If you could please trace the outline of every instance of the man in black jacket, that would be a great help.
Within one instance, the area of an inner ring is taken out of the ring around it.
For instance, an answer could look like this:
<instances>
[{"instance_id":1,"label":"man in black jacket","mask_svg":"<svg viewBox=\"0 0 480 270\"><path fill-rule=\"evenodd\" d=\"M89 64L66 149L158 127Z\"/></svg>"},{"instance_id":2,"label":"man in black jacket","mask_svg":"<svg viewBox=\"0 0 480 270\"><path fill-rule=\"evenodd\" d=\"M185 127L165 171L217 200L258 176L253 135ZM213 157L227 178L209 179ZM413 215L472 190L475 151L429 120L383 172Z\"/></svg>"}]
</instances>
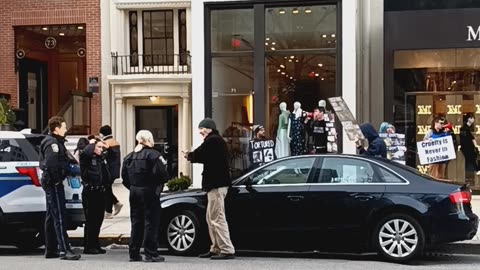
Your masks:
<instances>
[{"instance_id":1,"label":"man in black jacket","mask_svg":"<svg viewBox=\"0 0 480 270\"><path fill-rule=\"evenodd\" d=\"M104 143L100 140L95 138L90 140L90 144L85 147L80 153L80 165L83 185L82 200L84 210L86 218L86 222L84 230L84 254L105 254L106 250L101 248L99 238L100 229L104 219L105 203L105 193L110 185L110 175L104 151Z\"/></svg>"},{"instance_id":2,"label":"man in black jacket","mask_svg":"<svg viewBox=\"0 0 480 270\"><path fill-rule=\"evenodd\" d=\"M159 216L160 208L159 197L163 189L165 182L169 179L164 160L160 153L153 149L154 144L152 132L145 130L140 130L136 136L138 143L133 152L127 155L124 160L121 174L124 186L130 190L131 228L131 236L129 246L129 251L130 261L141 261L140 249L144 243L145 262L163 262L165 259L158 254L157 247L157 235L159 223Z\"/></svg>"},{"instance_id":3,"label":"man in black jacket","mask_svg":"<svg viewBox=\"0 0 480 270\"><path fill-rule=\"evenodd\" d=\"M50 134L45 137L41 143L40 149L41 153L40 163L40 167L43 171L41 182L46 195L46 209L45 232L45 247L46 251L45 258L59 258L65 260L78 260L81 256L72 252L66 231L65 216L65 193L63 185L63 181L66 177L68 168L71 162L67 154L67 150L65 146L65 136L67 129L65 121L63 117L56 116L49 119L48 123Z\"/></svg>"},{"instance_id":4,"label":"man in black jacket","mask_svg":"<svg viewBox=\"0 0 480 270\"><path fill-rule=\"evenodd\" d=\"M204 165L202 184L202 189L207 192L208 203L206 217L209 229L209 233L212 244L209 252L199 256L203 258L220 259L234 259L235 250L231 241L225 213L224 201L231 183L229 168L229 155L227 145L216 129L216 125L212 119L206 118L199 123L199 132L205 140L194 152L185 153L185 157L192 163L200 163Z\"/></svg>"},{"instance_id":5,"label":"man in black jacket","mask_svg":"<svg viewBox=\"0 0 480 270\"><path fill-rule=\"evenodd\" d=\"M313 137L313 145L312 145L314 153L317 154L327 153L328 136L328 132L326 122L324 119L325 111L324 107L314 108L313 119L307 119L306 129L309 135Z\"/></svg>"}]
</instances>

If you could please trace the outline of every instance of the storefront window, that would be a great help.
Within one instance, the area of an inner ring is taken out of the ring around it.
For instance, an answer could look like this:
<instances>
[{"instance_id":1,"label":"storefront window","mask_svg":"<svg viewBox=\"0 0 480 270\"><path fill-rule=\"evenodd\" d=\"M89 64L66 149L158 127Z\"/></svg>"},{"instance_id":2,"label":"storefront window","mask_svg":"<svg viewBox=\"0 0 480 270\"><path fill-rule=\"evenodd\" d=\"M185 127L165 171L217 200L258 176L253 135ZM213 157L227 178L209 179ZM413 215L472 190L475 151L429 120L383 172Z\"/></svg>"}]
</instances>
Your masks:
<instances>
[{"instance_id":1,"label":"storefront window","mask_svg":"<svg viewBox=\"0 0 480 270\"><path fill-rule=\"evenodd\" d=\"M472 113L479 119L480 111L478 104L480 104L480 49L459 49L419 50L396 51L394 57L394 80L395 84L394 91L395 102L394 113L395 125L398 133L405 133L408 147L407 158L407 164L418 169L422 172L427 172L428 166L419 165L416 149L416 142L423 140L425 134L429 131L433 117L439 115L444 116L452 125L457 140L463 121L463 114ZM462 152L457 149L456 158L447 163L446 178L459 182L463 182L470 177L465 173L464 158ZM480 126L477 119L473 133L478 141L480 134Z\"/></svg>"},{"instance_id":2,"label":"storefront window","mask_svg":"<svg viewBox=\"0 0 480 270\"><path fill-rule=\"evenodd\" d=\"M211 10L211 48L212 52L241 51L253 51L254 43L254 28L253 9L235 9L231 10Z\"/></svg>"},{"instance_id":3,"label":"storefront window","mask_svg":"<svg viewBox=\"0 0 480 270\"><path fill-rule=\"evenodd\" d=\"M212 116L216 123L217 128L226 141L231 155L230 165L234 175L240 175L244 170L248 168L248 141L251 136L251 124L253 121L253 56L240 56L238 57L216 57L212 59Z\"/></svg>"}]
</instances>

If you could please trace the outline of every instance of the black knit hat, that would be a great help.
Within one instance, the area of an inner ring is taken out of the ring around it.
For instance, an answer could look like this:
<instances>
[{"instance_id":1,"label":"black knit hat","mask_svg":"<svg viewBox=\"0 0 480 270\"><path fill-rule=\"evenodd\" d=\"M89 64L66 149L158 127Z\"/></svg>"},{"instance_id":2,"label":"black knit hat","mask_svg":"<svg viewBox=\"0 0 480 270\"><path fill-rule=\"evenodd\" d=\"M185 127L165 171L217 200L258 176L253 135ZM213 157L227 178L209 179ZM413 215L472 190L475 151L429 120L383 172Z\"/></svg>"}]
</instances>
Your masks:
<instances>
[{"instance_id":1,"label":"black knit hat","mask_svg":"<svg viewBox=\"0 0 480 270\"><path fill-rule=\"evenodd\" d=\"M112 129L109 125L105 125L101 127L99 133L103 135L103 136L107 136L112 135Z\"/></svg>"},{"instance_id":2,"label":"black knit hat","mask_svg":"<svg viewBox=\"0 0 480 270\"><path fill-rule=\"evenodd\" d=\"M214 121L210 118L206 118L202 120L199 124L198 128L206 128L214 130L216 130L216 125Z\"/></svg>"}]
</instances>

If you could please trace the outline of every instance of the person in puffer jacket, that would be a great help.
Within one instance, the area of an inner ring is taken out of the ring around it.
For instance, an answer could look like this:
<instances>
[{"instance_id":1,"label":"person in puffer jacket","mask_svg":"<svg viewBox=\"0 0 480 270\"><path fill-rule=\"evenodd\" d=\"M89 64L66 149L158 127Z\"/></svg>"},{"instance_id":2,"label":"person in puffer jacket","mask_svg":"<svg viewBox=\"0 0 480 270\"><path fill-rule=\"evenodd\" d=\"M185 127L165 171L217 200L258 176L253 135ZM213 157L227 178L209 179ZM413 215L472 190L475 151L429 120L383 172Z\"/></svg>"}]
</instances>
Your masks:
<instances>
[{"instance_id":1,"label":"person in puffer jacket","mask_svg":"<svg viewBox=\"0 0 480 270\"><path fill-rule=\"evenodd\" d=\"M368 146L366 150L362 145L357 142L357 149L360 155L361 154L372 156L386 158L387 156L387 148L384 140L380 137L375 129L372 125L368 123L363 123L365 124L360 125L360 129L368 141Z\"/></svg>"}]
</instances>

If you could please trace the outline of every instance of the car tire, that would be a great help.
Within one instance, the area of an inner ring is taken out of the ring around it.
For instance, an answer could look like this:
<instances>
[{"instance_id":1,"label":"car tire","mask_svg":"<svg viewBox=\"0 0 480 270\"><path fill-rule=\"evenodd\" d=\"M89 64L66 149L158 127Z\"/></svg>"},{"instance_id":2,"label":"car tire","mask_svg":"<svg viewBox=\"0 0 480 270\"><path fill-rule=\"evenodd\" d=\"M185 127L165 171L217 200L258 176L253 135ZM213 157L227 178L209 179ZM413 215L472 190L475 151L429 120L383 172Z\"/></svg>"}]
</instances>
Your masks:
<instances>
[{"instance_id":1,"label":"car tire","mask_svg":"<svg viewBox=\"0 0 480 270\"><path fill-rule=\"evenodd\" d=\"M166 230L165 230L168 248L174 255L179 255L183 256L196 254L200 245L201 239L201 231L200 224L199 220L197 216L193 211L185 210L171 215L166 226Z\"/></svg>"},{"instance_id":2,"label":"car tire","mask_svg":"<svg viewBox=\"0 0 480 270\"><path fill-rule=\"evenodd\" d=\"M406 262L422 254L425 243L425 235L421 226L418 221L409 215L400 213L386 216L377 225L373 234L373 242L379 254L380 255L389 261L403 263L401 262Z\"/></svg>"},{"instance_id":3,"label":"car tire","mask_svg":"<svg viewBox=\"0 0 480 270\"><path fill-rule=\"evenodd\" d=\"M31 251L35 250L40 247L44 244L44 239L42 234L40 233L22 233L18 235L14 244L17 248L23 251Z\"/></svg>"}]
</instances>

